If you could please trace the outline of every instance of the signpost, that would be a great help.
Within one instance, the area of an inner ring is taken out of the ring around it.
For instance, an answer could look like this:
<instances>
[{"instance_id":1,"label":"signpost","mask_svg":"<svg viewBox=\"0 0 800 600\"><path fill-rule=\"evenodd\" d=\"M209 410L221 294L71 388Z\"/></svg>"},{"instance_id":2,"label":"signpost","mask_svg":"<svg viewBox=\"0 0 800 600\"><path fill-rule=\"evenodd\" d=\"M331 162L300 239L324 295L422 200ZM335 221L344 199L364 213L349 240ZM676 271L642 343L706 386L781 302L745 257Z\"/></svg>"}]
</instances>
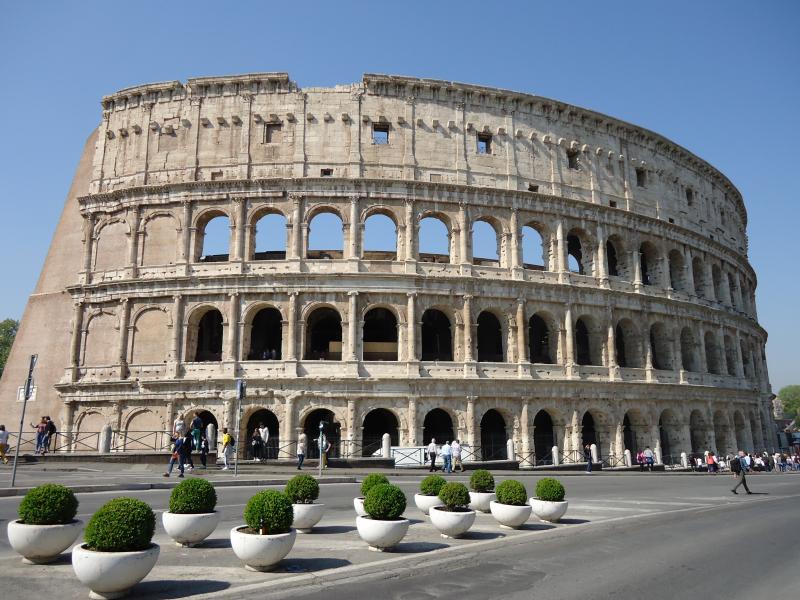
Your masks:
<instances>
[{"instance_id":1,"label":"signpost","mask_svg":"<svg viewBox=\"0 0 800 600\"><path fill-rule=\"evenodd\" d=\"M242 401L246 396L246 382L240 378L236 378L236 398L237 404L236 409L235 432L238 437L240 434L240 428L242 405ZM234 450L234 477L238 477L238 465L239 445ZM237 444L243 443L241 439Z\"/></svg>"},{"instance_id":2,"label":"signpost","mask_svg":"<svg viewBox=\"0 0 800 600\"><path fill-rule=\"evenodd\" d=\"M30 361L28 375L25 384L23 405L21 414L16 447L15 452L15 457L10 485L13 489L15 485L16 474L24 424L27 403L32 393L33 387L33 371L39 356L34 354L30 356Z\"/></svg>"},{"instance_id":3,"label":"signpost","mask_svg":"<svg viewBox=\"0 0 800 600\"><path fill-rule=\"evenodd\" d=\"M319 434L318 443L320 452L319 456L318 477L321 478L323 473L323 461L325 457L325 450L327 443L326 437L324 433L324 428L325 422L320 420L319 427Z\"/></svg>"}]
</instances>

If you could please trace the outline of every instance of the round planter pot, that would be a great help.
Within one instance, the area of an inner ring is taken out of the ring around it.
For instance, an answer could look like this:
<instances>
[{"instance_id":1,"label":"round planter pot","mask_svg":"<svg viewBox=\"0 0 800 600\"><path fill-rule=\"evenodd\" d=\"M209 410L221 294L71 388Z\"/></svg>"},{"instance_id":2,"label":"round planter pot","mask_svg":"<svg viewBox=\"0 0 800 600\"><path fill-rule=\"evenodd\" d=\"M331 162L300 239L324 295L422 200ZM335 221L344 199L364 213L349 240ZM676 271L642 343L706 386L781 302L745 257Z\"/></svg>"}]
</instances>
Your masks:
<instances>
[{"instance_id":1,"label":"round planter pot","mask_svg":"<svg viewBox=\"0 0 800 600\"><path fill-rule=\"evenodd\" d=\"M444 505L438 496L434 496L418 494L414 494L414 500L417 508L427 516L431 507Z\"/></svg>"},{"instance_id":2,"label":"round planter pot","mask_svg":"<svg viewBox=\"0 0 800 600\"><path fill-rule=\"evenodd\" d=\"M325 504L293 504L294 518L293 523L293 527L301 533L310 533L315 525L321 520L325 511Z\"/></svg>"},{"instance_id":3,"label":"round planter pot","mask_svg":"<svg viewBox=\"0 0 800 600\"><path fill-rule=\"evenodd\" d=\"M497 500L495 492L475 492L469 491L470 499L469 509L486 513L490 512L490 502Z\"/></svg>"},{"instance_id":4,"label":"round planter pot","mask_svg":"<svg viewBox=\"0 0 800 600\"><path fill-rule=\"evenodd\" d=\"M354 507L358 517L364 517L368 516L364 508L364 497L356 497L353 501Z\"/></svg>"},{"instance_id":5,"label":"round planter pot","mask_svg":"<svg viewBox=\"0 0 800 600\"><path fill-rule=\"evenodd\" d=\"M406 519L401 519L392 521L380 520L375 520L368 517L358 516L356 522L359 535L369 546L369 550L380 551L384 551L395 546L405 537L410 525L410 521Z\"/></svg>"},{"instance_id":6,"label":"round planter pot","mask_svg":"<svg viewBox=\"0 0 800 600\"><path fill-rule=\"evenodd\" d=\"M540 520L554 523L559 521L563 517L567 510L568 506L568 501L555 502L539 500L538 498L530 498L529 502L532 508L533 512Z\"/></svg>"},{"instance_id":7,"label":"round planter pot","mask_svg":"<svg viewBox=\"0 0 800 600\"><path fill-rule=\"evenodd\" d=\"M476 514L475 510L470 510L463 512L451 512L444 510L440 507L432 507L429 512L432 524L439 530L443 537L455 538L460 536L467 532L474 523Z\"/></svg>"},{"instance_id":8,"label":"round planter pot","mask_svg":"<svg viewBox=\"0 0 800 600\"><path fill-rule=\"evenodd\" d=\"M221 514L218 510L210 513L182 514L167 512L162 513L162 522L166 532L178 545L191 547L198 544L207 538L216 528L221 518Z\"/></svg>"},{"instance_id":9,"label":"round planter pot","mask_svg":"<svg viewBox=\"0 0 800 600\"><path fill-rule=\"evenodd\" d=\"M120 598L128 594L131 588L147 576L155 565L159 555L160 547L156 544L152 544L147 550L128 552L98 552L87 549L83 543L74 547L72 553L72 563L75 574L79 581L90 589L90 598L101 599L109 599Z\"/></svg>"},{"instance_id":10,"label":"round planter pot","mask_svg":"<svg viewBox=\"0 0 800 600\"><path fill-rule=\"evenodd\" d=\"M232 549L238 558L244 562L247 569L255 571L267 571L282 560L291 550L296 538L296 530L292 529L287 533L272 535L263 535L244 533L245 525L232 528L230 532Z\"/></svg>"},{"instance_id":11,"label":"round planter pot","mask_svg":"<svg viewBox=\"0 0 800 600\"><path fill-rule=\"evenodd\" d=\"M494 501L490 502L490 509L491 513L495 519L501 526L514 529L521 527L529 518L531 514L532 506L526 504L521 506L504 504Z\"/></svg>"},{"instance_id":12,"label":"round planter pot","mask_svg":"<svg viewBox=\"0 0 800 600\"><path fill-rule=\"evenodd\" d=\"M8 522L7 531L9 543L16 552L23 556L23 563L30 564L46 564L53 561L65 550L75 542L83 527L83 522L76 519L72 523L52 525L38 525L24 524L16 520Z\"/></svg>"}]
</instances>

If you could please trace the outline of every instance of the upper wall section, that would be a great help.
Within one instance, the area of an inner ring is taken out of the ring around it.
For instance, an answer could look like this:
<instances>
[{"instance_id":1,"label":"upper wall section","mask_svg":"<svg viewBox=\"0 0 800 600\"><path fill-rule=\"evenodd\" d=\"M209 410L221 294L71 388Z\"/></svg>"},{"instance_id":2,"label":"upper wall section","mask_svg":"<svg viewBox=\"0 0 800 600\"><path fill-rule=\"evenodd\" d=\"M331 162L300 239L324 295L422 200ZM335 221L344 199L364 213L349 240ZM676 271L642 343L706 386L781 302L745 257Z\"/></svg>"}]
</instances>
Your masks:
<instances>
[{"instance_id":1,"label":"upper wall section","mask_svg":"<svg viewBox=\"0 0 800 600\"><path fill-rule=\"evenodd\" d=\"M545 98L505 90L444 81L369 74L358 84L300 90L286 73L265 73L226 77L209 77L131 87L103 99L103 119L93 168L92 193L107 192L145 185L232 179L331 177L414 180L532 191L610 206L673 222L700 233L746 256L746 211L740 194L726 177L703 160L656 133L598 113Z\"/></svg>"}]
</instances>

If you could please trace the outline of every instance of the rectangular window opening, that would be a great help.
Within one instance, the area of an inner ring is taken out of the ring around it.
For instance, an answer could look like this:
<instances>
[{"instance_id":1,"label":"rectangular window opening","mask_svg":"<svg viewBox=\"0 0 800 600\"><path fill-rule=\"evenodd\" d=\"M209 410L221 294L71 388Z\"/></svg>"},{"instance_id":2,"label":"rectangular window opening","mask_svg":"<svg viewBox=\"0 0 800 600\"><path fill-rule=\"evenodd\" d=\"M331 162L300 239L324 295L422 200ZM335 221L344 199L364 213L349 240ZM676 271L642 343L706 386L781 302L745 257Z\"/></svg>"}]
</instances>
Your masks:
<instances>
[{"instance_id":1,"label":"rectangular window opening","mask_svg":"<svg viewBox=\"0 0 800 600\"><path fill-rule=\"evenodd\" d=\"M492 135L487 133L477 133L477 154L491 154Z\"/></svg>"},{"instance_id":2,"label":"rectangular window opening","mask_svg":"<svg viewBox=\"0 0 800 600\"><path fill-rule=\"evenodd\" d=\"M675 222L674 218L668 218L669 223L670 223L674 224Z\"/></svg>"},{"instance_id":3,"label":"rectangular window opening","mask_svg":"<svg viewBox=\"0 0 800 600\"><path fill-rule=\"evenodd\" d=\"M609 202L610 207L615 208L617 207L617 202L612 200L612 201Z\"/></svg>"},{"instance_id":4,"label":"rectangular window opening","mask_svg":"<svg viewBox=\"0 0 800 600\"><path fill-rule=\"evenodd\" d=\"M572 149L568 150L567 149L568 167L569 169L578 170L579 168L579 154L578 150Z\"/></svg>"},{"instance_id":5,"label":"rectangular window opening","mask_svg":"<svg viewBox=\"0 0 800 600\"><path fill-rule=\"evenodd\" d=\"M635 168L636 175L636 179L637 187L646 187L646 173L645 169L641 168Z\"/></svg>"},{"instance_id":6,"label":"rectangular window opening","mask_svg":"<svg viewBox=\"0 0 800 600\"><path fill-rule=\"evenodd\" d=\"M372 143L378 145L387 145L389 142L389 125L381 123L374 123L372 129Z\"/></svg>"},{"instance_id":7,"label":"rectangular window opening","mask_svg":"<svg viewBox=\"0 0 800 600\"><path fill-rule=\"evenodd\" d=\"M693 197L693 190L689 188L687 188L685 192L686 196L686 199L688 206L692 206L694 198Z\"/></svg>"},{"instance_id":8,"label":"rectangular window opening","mask_svg":"<svg viewBox=\"0 0 800 600\"><path fill-rule=\"evenodd\" d=\"M333 176L333 169L331 168L324 168L320 170L320 176L323 177L329 177Z\"/></svg>"},{"instance_id":9,"label":"rectangular window opening","mask_svg":"<svg viewBox=\"0 0 800 600\"><path fill-rule=\"evenodd\" d=\"M538 192L539 190L539 186L534 184L528 184L528 191L533 192Z\"/></svg>"},{"instance_id":10,"label":"rectangular window opening","mask_svg":"<svg viewBox=\"0 0 800 600\"><path fill-rule=\"evenodd\" d=\"M282 132L281 134L282 124L280 123L267 123L265 126L265 143L278 143L282 141Z\"/></svg>"}]
</instances>

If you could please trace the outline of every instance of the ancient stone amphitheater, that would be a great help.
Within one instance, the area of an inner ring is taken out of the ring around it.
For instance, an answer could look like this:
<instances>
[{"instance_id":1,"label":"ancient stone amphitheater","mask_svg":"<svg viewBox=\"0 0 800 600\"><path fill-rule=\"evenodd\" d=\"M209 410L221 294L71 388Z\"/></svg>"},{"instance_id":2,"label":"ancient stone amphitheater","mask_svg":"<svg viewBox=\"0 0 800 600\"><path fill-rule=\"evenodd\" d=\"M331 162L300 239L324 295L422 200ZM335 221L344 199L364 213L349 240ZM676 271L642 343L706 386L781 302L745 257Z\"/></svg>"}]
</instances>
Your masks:
<instances>
[{"instance_id":1,"label":"ancient stone amphitheater","mask_svg":"<svg viewBox=\"0 0 800 600\"><path fill-rule=\"evenodd\" d=\"M114 450L156 448L176 416L195 414L219 428L236 424L235 379L249 384L237 436L244 441L260 422L270 427L269 455L289 457L301 432L313 437L324 420L338 455L372 455L387 432L395 446L411 447L460 437L482 459L506 459L508 438L521 465L577 461L584 444L595 443L606 464L620 464L624 453L649 446L667 463L683 452L758 450L774 445L764 347L767 333L758 325L754 297L757 278L747 259L746 212L741 195L720 171L661 135L599 113L533 95L445 81L367 74L359 84L301 89L283 72L155 83L126 89L102 99L102 123L87 145L36 291L31 297L0 391L5 422L18 418L20 390L31 352L40 354L32 413L54 415L66 450L95 449L102 429L111 427ZM230 236L226 251L210 254L204 247L208 228L222 221ZM313 228L333 215L338 243L314 248L311 243ZM371 225L383 219L393 233L378 250L366 243ZM269 224L276 233L260 248L258 232ZM493 240L478 253L475 238L488 232Z\"/></svg>"}]
</instances>

